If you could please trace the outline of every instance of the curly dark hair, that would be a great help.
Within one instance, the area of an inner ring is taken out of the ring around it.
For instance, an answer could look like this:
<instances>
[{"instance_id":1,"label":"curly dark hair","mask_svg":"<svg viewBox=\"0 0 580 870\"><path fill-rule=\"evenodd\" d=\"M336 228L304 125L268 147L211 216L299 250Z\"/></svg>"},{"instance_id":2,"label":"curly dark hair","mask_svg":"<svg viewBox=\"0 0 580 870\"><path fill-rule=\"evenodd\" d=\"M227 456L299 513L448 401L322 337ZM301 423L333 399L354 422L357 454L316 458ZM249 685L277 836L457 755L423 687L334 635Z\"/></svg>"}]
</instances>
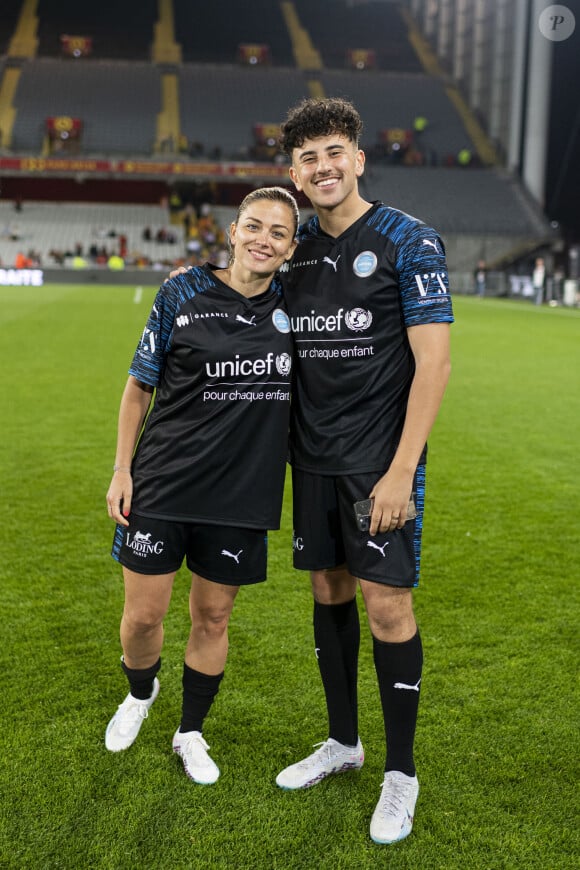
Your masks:
<instances>
[{"instance_id":1,"label":"curly dark hair","mask_svg":"<svg viewBox=\"0 0 580 870\"><path fill-rule=\"evenodd\" d=\"M316 138L336 134L343 135L358 146L363 127L362 121L358 112L350 102L341 98L331 98L325 99L312 98L304 100L289 110L286 120L281 126L280 148L290 157L294 148L301 147L306 139Z\"/></svg>"}]
</instances>

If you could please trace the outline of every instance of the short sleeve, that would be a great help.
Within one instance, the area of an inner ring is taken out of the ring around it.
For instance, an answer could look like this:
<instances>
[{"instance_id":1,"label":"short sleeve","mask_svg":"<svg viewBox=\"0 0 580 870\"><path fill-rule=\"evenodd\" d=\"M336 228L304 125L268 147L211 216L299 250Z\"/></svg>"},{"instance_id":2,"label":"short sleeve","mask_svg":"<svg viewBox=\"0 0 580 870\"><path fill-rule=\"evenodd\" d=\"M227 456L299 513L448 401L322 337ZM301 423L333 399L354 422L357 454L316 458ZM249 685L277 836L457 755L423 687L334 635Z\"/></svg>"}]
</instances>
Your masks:
<instances>
[{"instance_id":1,"label":"short sleeve","mask_svg":"<svg viewBox=\"0 0 580 870\"><path fill-rule=\"evenodd\" d=\"M405 323L406 327L433 322L453 322L453 316L448 272L443 242L434 230L418 222L397 246L396 266L399 276L399 283Z\"/></svg>"},{"instance_id":2,"label":"short sleeve","mask_svg":"<svg viewBox=\"0 0 580 870\"><path fill-rule=\"evenodd\" d=\"M169 346L172 333L177 303L177 298L171 282L161 286L157 294L131 364L129 374L134 376L138 380L156 388L160 380Z\"/></svg>"}]
</instances>

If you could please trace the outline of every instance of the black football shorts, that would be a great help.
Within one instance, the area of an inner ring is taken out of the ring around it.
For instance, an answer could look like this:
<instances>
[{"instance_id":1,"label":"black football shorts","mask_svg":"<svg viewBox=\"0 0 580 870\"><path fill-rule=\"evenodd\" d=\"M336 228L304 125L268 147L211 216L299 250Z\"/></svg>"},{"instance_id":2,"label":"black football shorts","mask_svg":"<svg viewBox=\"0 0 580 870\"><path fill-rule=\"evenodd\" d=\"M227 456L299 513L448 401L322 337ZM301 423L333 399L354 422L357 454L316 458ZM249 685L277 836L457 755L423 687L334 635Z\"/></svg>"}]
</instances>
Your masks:
<instances>
[{"instance_id":1,"label":"black football shorts","mask_svg":"<svg viewBox=\"0 0 580 870\"><path fill-rule=\"evenodd\" d=\"M172 573L180 568L184 559L190 570L208 580L228 585L248 585L266 580L267 552L267 532L263 530L194 523L186 523L147 518L131 513L128 527L117 525L113 541L112 556L125 567L137 573L151 575Z\"/></svg>"},{"instance_id":2,"label":"black football shorts","mask_svg":"<svg viewBox=\"0 0 580 870\"><path fill-rule=\"evenodd\" d=\"M330 569L346 564L350 573L358 578L398 587L413 587L418 585L419 578L425 485L425 464L417 466L413 489L417 514L415 519L407 521L404 527L390 532L378 533L373 537L358 528L353 507L355 502L367 498L374 485L384 472L379 472L342 476L324 476L293 469L293 504L294 522L293 545L294 567L301 570L319 570Z\"/></svg>"}]
</instances>

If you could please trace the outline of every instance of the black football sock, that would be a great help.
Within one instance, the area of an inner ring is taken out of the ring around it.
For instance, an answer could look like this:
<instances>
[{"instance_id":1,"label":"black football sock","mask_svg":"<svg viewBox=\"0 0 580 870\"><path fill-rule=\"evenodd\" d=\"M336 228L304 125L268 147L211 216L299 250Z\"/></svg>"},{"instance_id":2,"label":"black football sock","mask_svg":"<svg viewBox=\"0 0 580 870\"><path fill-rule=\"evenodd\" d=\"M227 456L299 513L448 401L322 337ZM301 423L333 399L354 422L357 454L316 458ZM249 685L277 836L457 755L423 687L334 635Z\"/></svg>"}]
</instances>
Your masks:
<instances>
[{"instance_id":1,"label":"black football sock","mask_svg":"<svg viewBox=\"0 0 580 870\"><path fill-rule=\"evenodd\" d=\"M385 643L373 637L373 653L384 717L387 751L386 756L385 771L398 770L409 776L415 776L413 749L418 710L423 659L422 647L419 630L412 639L402 643Z\"/></svg>"},{"instance_id":2,"label":"black football sock","mask_svg":"<svg viewBox=\"0 0 580 870\"><path fill-rule=\"evenodd\" d=\"M137 699L142 700L147 700L151 697L153 690L154 679L161 667L161 657L157 662L149 668L143 669L132 669L127 666L122 658L121 661L121 666L129 681L131 695Z\"/></svg>"},{"instance_id":3,"label":"black football sock","mask_svg":"<svg viewBox=\"0 0 580 870\"><path fill-rule=\"evenodd\" d=\"M184 662L182 683L183 687L182 717L179 732L184 733L192 731L202 732L204 720L219 689L219 686L224 674L212 675L206 675L191 668Z\"/></svg>"},{"instance_id":4,"label":"black football sock","mask_svg":"<svg viewBox=\"0 0 580 870\"><path fill-rule=\"evenodd\" d=\"M356 597L350 601L336 605L324 605L315 601L313 623L317 659L325 693L329 724L329 736L345 745L356 746L358 739L358 720L357 687L358 656L360 640L360 627Z\"/></svg>"}]
</instances>

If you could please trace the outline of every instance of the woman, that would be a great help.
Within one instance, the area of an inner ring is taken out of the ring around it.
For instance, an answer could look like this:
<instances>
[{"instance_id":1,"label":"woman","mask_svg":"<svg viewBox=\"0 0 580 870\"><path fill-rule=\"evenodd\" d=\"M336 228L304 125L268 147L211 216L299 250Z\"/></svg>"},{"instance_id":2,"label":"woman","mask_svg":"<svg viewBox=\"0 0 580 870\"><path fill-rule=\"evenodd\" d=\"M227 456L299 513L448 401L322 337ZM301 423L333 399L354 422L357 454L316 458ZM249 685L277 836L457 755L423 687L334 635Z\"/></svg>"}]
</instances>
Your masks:
<instances>
[{"instance_id":1,"label":"woman","mask_svg":"<svg viewBox=\"0 0 580 870\"><path fill-rule=\"evenodd\" d=\"M244 199L230 228L231 262L225 270L207 264L178 275L161 286L140 340L121 402L114 473L107 495L108 513L117 524L112 556L124 566L125 602L121 625L122 665L131 689L108 725L105 741L110 752L126 749L133 743L158 693L164 618L169 605L174 578L184 559L192 575L190 598L191 629L184 661L182 719L173 739L173 749L181 756L187 775L197 783L214 783L220 775L202 735L203 724L223 676L228 647L228 622L239 587L265 580L267 529L279 528L285 471L292 349L290 328L276 271L293 256L299 217L296 202L288 191L278 187L257 189ZM153 407L143 427L154 390Z\"/></svg>"}]
</instances>

